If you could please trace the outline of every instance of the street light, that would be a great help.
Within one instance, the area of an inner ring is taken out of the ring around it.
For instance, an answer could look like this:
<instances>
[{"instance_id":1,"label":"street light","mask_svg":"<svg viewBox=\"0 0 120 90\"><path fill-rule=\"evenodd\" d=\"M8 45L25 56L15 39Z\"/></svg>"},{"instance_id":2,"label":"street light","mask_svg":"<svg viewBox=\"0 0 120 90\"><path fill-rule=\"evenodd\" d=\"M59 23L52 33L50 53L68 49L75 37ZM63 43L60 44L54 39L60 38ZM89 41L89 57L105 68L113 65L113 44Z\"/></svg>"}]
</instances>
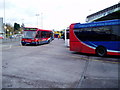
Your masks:
<instances>
[{"instance_id":1,"label":"street light","mask_svg":"<svg viewBox=\"0 0 120 90\"><path fill-rule=\"evenodd\" d=\"M37 18L37 28L38 26L38 20L39 14L36 14Z\"/></svg>"},{"instance_id":2,"label":"street light","mask_svg":"<svg viewBox=\"0 0 120 90\"><path fill-rule=\"evenodd\" d=\"M5 8L6 4L5 6L5 0L4 1L4 20L3 18L5 24Z\"/></svg>"},{"instance_id":3,"label":"street light","mask_svg":"<svg viewBox=\"0 0 120 90\"><path fill-rule=\"evenodd\" d=\"M40 19L40 25L41 23L40 28L44 29L43 28L43 13L39 14L36 14L37 18L37 28L39 25L39 16L41 16Z\"/></svg>"},{"instance_id":4,"label":"street light","mask_svg":"<svg viewBox=\"0 0 120 90\"><path fill-rule=\"evenodd\" d=\"M43 30L43 13L41 13L41 27Z\"/></svg>"}]
</instances>

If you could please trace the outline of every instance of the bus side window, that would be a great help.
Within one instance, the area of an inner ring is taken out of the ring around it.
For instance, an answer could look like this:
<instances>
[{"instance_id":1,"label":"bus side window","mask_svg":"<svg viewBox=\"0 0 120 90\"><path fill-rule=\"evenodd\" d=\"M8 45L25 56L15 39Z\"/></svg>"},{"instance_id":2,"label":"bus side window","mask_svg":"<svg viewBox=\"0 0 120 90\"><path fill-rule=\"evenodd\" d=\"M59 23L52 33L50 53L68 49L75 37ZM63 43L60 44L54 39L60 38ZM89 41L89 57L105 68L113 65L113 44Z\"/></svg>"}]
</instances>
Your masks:
<instances>
[{"instance_id":1,"label":"bus side window","mask_svg":"<svg viewBox=\"0 0 120 90\"><path fill-rule=\"evenodd\" d=\"M49 38L50 36L50 32L46 32L46 37Z\"/></svg>"},{"instance_id":2,"label":"bus side window","mask_svg":"<svg viewBox=\"0 0 120 90\"><path fill-rule=\"evenodd\" d=\"M112 40L119 41L120 41L120 28L119 30L120 26L119 25L115 25L113 26L112 27Z\"/></svg>"},{"instance_id":3,"label":"bus side window","mask_svg":"<svg viewBox=\"0 0 120 90\"><path fill-rule=\"evenodd\" d=\"M46 38L46 32L44 31L42 31L41 36L42 38Z\"/></svg>"}]
</instances>

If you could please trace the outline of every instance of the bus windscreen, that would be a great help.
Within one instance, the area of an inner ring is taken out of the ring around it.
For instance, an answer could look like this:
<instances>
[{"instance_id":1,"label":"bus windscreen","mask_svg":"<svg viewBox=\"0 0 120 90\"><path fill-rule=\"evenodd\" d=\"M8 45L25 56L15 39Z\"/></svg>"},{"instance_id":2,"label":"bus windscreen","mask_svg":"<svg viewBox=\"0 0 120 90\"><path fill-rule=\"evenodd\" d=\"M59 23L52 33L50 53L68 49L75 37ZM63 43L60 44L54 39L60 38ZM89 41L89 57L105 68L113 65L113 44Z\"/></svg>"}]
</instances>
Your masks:
<instances>
[{"instance_id":1,"label":"bus windscreen","mask_svg":"<svg viewBox=\"0 0 120 90\"><path fill-rule=\"evenodd\" d=\"M36 31L24 31L23 36L23 38L27 38L30 39L35 37L36 33Z\"/></svg>"}]
</instances>

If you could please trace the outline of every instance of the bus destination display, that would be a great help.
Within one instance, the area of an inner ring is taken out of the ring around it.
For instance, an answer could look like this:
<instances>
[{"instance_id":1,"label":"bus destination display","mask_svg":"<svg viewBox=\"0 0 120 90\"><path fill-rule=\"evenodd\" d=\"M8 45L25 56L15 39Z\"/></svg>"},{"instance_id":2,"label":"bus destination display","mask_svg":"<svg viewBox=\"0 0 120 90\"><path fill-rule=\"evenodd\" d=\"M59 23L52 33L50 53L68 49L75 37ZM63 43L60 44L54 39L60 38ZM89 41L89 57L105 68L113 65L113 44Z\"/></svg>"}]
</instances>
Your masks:
<instances>
[{"instance_id":1,"label":"bus destination display","mask_svg":"<svg viewBox=\"0 0 120 90\"><path fill-rule=\"evenodd\" d=\"M36 28L24 28L24 30L36 30Z\"/></svg>"}]
</instances>

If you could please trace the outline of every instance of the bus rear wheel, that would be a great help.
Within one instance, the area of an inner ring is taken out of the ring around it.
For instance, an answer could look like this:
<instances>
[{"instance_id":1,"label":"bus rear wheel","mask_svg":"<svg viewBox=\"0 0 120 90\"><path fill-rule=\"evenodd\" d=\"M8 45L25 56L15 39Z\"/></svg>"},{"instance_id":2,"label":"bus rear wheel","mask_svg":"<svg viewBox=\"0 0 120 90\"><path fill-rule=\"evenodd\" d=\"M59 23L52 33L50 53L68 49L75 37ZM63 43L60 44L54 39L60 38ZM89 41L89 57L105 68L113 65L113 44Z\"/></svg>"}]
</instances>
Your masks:
<instances>
[{"instance_id":1,"label":"bus rear wheel","mask_svg":"<svg viewBox=\"0 0 120 90\"><path fill-rule=\"evenodd\" d=\"M51 43L50 42L50 40L48 40L47 44Z\"/></svg>"},{"instance_id":2,"label":"bus rear wheel","mask_svg":"<svg viewBox=\"0 0 120 90\"><path fill-rule=\"evenodd\" d=\"M105 47L101 46L100 46L96 48L96 54L99 56L105 56L107 53L107 51Z\"/></svg>"}]
</instances>

